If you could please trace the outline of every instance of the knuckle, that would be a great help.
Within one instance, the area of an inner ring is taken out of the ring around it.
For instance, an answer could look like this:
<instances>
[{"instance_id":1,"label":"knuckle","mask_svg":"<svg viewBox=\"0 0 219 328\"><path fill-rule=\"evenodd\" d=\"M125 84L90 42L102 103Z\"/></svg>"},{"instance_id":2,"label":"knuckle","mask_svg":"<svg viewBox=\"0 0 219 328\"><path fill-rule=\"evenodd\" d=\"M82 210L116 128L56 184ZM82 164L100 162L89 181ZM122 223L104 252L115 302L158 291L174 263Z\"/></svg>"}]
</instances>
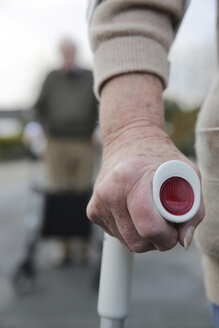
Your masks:
<instances>
[{"instance_id":1,"label":"knuckle","mask_svg":"<svg viewBox=\"0 0 219 328\"><path fill-rule=\"evenodd\" d=\"M164 252L169 250L173 248L175 245L174 246L166 245L164 246L157 247L159 248L157 249L161 252Z\"/></svg>"},{"instance_id":2,"label":"knuckle","mask_svg":"<svg viewBox=\"0 0 219 328\"><path fill-rule=\"evenodd\" d=\"M146 240L144 240L140 237L134 233L130 229L126 231L123 231L123 237L128 247L132 252L139 253L144 252L146 243L147 243Z\"/></svg>"},{"instance_id":3,"label":"knuckle","mask_svg":"<svg viewBox=\"0 0 219 328\"><path fill-rule=\"evenodd\" d=\"M161 246L158 247L158 250L161 252L167 251L173 248L177 245L178 241L177 238L173 238L171 239L166 243Z\"/></svg>"},{"instance_id":4,"label":"knuckle","mask_svg":"<svg viewBox=\"0 0 219 328\"><path fill-rule=\"evenodd\" d=\"M91 202L93 201L90 200L86 208L86 213L88 218L91 219L92 215L92 203Z\"/></svg>"},{"instance_id":5,"label":"knuckle","mask_svg":"<svg viewBox=\"0 0 219 328\"><path fill-rule=\"evenodd\" d=\"M161 252L164 252L170 250L171 248L166 247L162 246L164 247L157 247L157 250Z\"/></svg>"},{"instance_id":6,"label":"knuckle","mask_svg":"<svg viewBox=\"0 0 219 328\"><path fill-rule=\"evenodd\" d=\"M149 251L155 248L154 247L147 239L144 239L140 237L132 234L132 236L130 235L129 237L131 238L127 238L127 235L125 239L129 248L132 252L139 253L141 253Z\"/></svg>"},{"instance_id":7,"label":"knuckle","mask_svg":"<svg viewBox=\"0 0 219 328\"><path fill-rule=\"evenodd\" d=\"M121 165L118 165L118 166L114 168L112 172L102 180L96 188L95 192L98 198L113 207L118 205L118 203L125 199L125 190L128 179L129 174L126 171Z\"/></svg>"},{"instance_id":8,"label":"knuckle","mask_svg":"<svg viewBox=\"0 0 219 328\"><path fill-rule=\"evenodd\" d=\"M96 222L96 217L93 210L92 209L91 205L89 204L91 203L89 203L86 210L86 214L89 220L94 223Z\"/></svg>"},{"instance_id":9,"label":"knuckle","mask_svg":"<svg viewBox=\"0 0 219 328\"><path fill-rule=\"evenodd\" d=\"M100 216L101 205L97 196L94 194L91 199L87 206L86 211L87 216L90 221L94 223L96 223L98 221L98 217Z\"/></svg>"},{"instance_id":10,"label":"knuckle","mask_svg":"<svg viewBox=\"0 0 219 328\"><path fill-rule=\"evenodd\" d=\"M158 228L153 222L153 220L149 219L148 218L146 222L145 220L145 224L141 226L140 236L149 240L156 238L159 234L159 232Z\"/></svg>"},{"instance_id":11,"label":"knuckle","mask_svg":"<svg viewBox=\"0 0 219 328\"><path fill-rule=\"evenodd\" d=\"M122 187L122 185L110 184L105 184L105 183L99 187L96 191L99 199L107 204L111 207L113 207L117 206L117 204L121 202L122 198L124 197L124 193L121 191Z\"/></svg>"},{"instance_id":12,"label":"knuckle","mask_svg":"<svg viewBox=\"0 0 219 328\"><path fill-rule=\"evenodd\" d=\"M148 251L146 250L150 250L149 249L148 245L142 242L138 242L134 243L130 245L129 246L130 250L133 252L138 253L142 253Z\"/></svg>"},{"instance_id":13,"label":"knuckle","mask_svg":"<svg viewBox=\"0 0 219 328\"><path fill-rule=\"evenodd\" d=\"M112 186L109 178L106 178L105 180L100 183L100 184L96 189L95 193L97 198L101 201L105 201L107 202L110 197L111 192L109 191L112 191L113 186Z\"/></svg>"},{"instance_id":14,"label":"knuckle","mask_svg":"<svg viewBox=\"0 0 219 328\"><path fill-rule=\"evenodd\" d=\"M126 169L121 165L117 165L119 166L115 167L112 173L112 178L114 183L118 183L118 184L122 183L126 181L128 175L129 175L127 171L127 169Z\"/></svg>"}]
</instances>

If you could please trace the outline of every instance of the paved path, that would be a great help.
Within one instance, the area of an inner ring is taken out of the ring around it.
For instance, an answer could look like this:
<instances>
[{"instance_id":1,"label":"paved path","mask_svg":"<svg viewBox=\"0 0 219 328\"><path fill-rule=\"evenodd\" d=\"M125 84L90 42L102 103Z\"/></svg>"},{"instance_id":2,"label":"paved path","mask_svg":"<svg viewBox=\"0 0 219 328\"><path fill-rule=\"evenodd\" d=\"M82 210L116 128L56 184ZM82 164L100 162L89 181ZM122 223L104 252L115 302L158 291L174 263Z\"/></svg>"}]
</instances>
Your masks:
<instances>
[{"instance_id":1,"label":"paved path","mask_svg":"<svg viewBox=\"0 0 219 328\"><path fill-rule=\"evenodd\" d=\"M11 272L22 254L25 236L25 230L23 219L29 195L28 188L28 181L32 173L36 176L37 168L32 166L30 171L30 166L24 162L0 165L0 297L0 328L97 328L99 320L96 311L97 294L91 287L91 277L93 273L92 267L75 264L69 267L57 269L48 264L48 254L44 250L49 247L47 243L42 244L40 248L41 257L39 265L38 282L34 293L24 297L20 297L15 294L10 283ZM209 307L204 294L200 256L196 249L193 245L190 250L186 252L180 246L167 253L154 252L135 256L133 278L132 298L130 316L126 323L126 328L212 328Z\"/></svg>"}]
</instances>

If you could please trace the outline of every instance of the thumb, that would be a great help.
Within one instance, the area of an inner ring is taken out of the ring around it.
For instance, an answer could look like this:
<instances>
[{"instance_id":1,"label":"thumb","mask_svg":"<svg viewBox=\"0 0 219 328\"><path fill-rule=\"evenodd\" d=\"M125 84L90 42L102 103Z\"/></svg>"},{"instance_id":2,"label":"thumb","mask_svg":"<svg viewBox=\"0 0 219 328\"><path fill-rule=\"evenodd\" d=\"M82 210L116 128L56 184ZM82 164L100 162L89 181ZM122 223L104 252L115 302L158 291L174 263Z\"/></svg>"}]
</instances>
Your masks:
<instances>
[{"instance_id":1,"label":"thumb","mask_svg":"<svg viewBox=\"0 0 219 328\"><path fill-rule=\"evenodd\" d=\"M204 216L205 213L203 200L201 200L200 208L199 209L196 215L190 220L184 223L178 224L177 227L179 237L179 241L182 246L187 250L190 246L192 242L195 230L202 220L203 220Z\"/></svg>"}]
</instances>

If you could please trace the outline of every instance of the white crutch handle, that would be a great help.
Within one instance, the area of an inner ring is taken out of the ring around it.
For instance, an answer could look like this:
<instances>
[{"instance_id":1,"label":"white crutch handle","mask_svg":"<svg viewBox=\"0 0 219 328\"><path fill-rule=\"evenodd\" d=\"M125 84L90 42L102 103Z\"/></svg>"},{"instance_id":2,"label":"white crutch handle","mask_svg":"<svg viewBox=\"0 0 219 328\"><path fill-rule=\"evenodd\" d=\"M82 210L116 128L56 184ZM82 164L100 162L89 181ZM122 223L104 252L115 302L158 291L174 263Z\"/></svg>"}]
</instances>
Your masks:
<instances>
[{"instance_id":1,"label":"white crutch handle","mask_svg":"<svg viewBox=\"0 0 219 328\"><path fill-rule=\"evenodd\" d=\"M127 317L128 313L130 293L133 254L117 239L105 233L104 236L103 250L101 268L100 284L98 302L98 312L101 318L101 328L120 328L123 324L123 320Z\"/></svg>"},{"instance_id":2,"label":"white crutch handle","mask_svg":"<svg viewBox=\"0 0 219 328\"><path fill-rule=\"evenodd\" d=\"M133 254L115 238L105 234L103 248L99 293L98 304L98 312L101 318L101 328L122 328L124 320L128 314L130 294L132 265ZM200 182L198 176L192 167L182 161L175 160L164 163L160 166L154 174L153 183L153 198L155 206L164 219L177 223L184 222L192 218L198 210L200 203Z\"/></svg>"}]
</instances>

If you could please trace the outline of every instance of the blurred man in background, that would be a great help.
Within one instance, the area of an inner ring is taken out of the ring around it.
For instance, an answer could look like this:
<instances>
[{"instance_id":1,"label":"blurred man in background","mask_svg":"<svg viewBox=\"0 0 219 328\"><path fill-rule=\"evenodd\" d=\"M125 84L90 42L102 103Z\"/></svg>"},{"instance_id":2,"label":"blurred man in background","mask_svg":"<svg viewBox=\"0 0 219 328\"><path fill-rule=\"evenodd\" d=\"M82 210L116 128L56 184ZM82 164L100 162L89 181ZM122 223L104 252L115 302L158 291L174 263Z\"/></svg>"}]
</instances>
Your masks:
<instances>
[{"instance_id":1,"label":"blurred man in background","mask_svg":"<svg viewBox=\"0 0 219 328\"><path fill-rule=\"evenodd\" d=\"M86 192L90 189L96 153L96 149L92 137L96 125L97 115L97 104L92 89L93 80L91 72L78 66L76 62L76 55L77 51L76 46L72 40L68 39L63 39L60 43L60 50L62 58L62 67L49 73L44 82L38 99L35 105L35 110L40 121L43 125L47 136L47 146L45 160L49 178L49 190L55 192L73 190L81 193ZM65 243L65 256L68 257L69 249L68 243ZM80 224L88 224L86 221Z\"/></svg>"},{"instance_id":2,"label":"blurred man in background","mask_svg":"<svg viewBox=\"0 0 219 328\"><path fill-rule=\"evenodd\" d=\"M49 73L45 80L40 94L35 106L38 116L44 127L47 135L48 141L46 156L46 163L48 168L49 178L49 184L52 189L57 190L69 188L73 188L79 190L84 190L90 187L95 155L95 148L91 139L92 134L96 125L97 115L97 104L92 89L93 80L91 71L80 68L76 63L76 45L69 39L63 39L60 44L60 50L63 62L61 69L56 70Z\"/></svg>"}]
</instances>

